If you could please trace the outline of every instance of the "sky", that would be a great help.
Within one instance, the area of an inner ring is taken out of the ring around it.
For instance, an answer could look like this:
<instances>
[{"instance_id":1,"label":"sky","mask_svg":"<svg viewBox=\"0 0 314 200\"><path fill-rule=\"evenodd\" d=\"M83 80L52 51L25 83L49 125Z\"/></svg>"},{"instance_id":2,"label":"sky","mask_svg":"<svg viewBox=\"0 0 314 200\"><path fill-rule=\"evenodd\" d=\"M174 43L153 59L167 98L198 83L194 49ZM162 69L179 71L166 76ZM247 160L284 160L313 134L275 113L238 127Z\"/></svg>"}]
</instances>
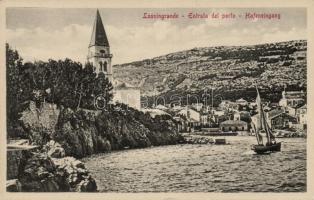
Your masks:
<instances>
[{"instance_id":1,"label":"sky","mask_svg":"<svg viewBox=\"0 0 314 200\"><path fill-rule=\"evenodd\" d=\"M306 18L306 9L302 8L208 8L175 8L171 9L131 8L100 8L99 10L105 27L113 56L112 64L118 64L151 58L169 53L200 47L217 46L249 45L303 39L307 39ZM25 61L72 58L71 59L85 64L94 20L96 13L96 9L74 8L6 8L6 40L13 48L17 49ZM234 19L188 19L187 14L192 13L209 13L232 14L245 16L246 13L273 13L280 14L280 19L269 20L265 19L247 20L243 17ZM152 13L169 14L176 13L180 16L184 15L184 18L167 20L153 19L143 19L144 13Z\"/></svg>"}]
</instances>

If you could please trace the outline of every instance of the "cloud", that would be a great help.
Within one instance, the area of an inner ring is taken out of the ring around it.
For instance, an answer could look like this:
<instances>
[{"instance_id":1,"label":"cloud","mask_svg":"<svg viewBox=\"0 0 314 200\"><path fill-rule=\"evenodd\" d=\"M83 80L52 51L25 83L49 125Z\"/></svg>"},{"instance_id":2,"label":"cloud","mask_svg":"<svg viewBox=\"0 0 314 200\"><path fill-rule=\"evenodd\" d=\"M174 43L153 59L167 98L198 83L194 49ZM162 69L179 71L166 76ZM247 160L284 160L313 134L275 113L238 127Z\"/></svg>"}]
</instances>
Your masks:
<instances>
[{"instance_id":1,"label":"cloud","mask_svg":"<svg viewBox=\"0 0 314 200\"><path fill-rule=\"evenodd\" d=\"M113 64L135 61L141 59L149 58L173 52L197 47L227 45L243 45L283 41L297 39L306 39L306 30L302 29L292 28L286 31L265 26L249 26L245 28L232 21L216 21L204 20L203 23L195 24L190 24L186 26L179 26L172 22L168 21L155 21L149 26L146 25L138 26L133 25L120 27L112 26L105 26L113 55ZM67 57L80 62L85 63L90 37L92 29L91 25L85 25L71 24L60 29L51 31L42 28L28 29L23 28L15 29L7 29L7 41L20 52L24 60L34 60L63 59Z\"/></svg>"},{"instance_id":2,"label":"cloud","mask_svg":"<svg viewBox=\"0 0 314 200\"><path fill-rule=\"evenodd\" d=\"M282 31L277 29L273 29L273 30L264 34L262 38L262 41L266 43L267 42L274 42L285 41L295 39L304 39L308 38L306 36L307 33L305 29L298 29L294 27L293 26L290 30L286 31Z\"/></svg>"},{"instance_id":3,"label":"cloud","mask_svg":"<svg viewBox=\"0 0 314 200\"><path fill-rule=\"evenodd\" d=\"M72 24L61 29L52 31L45 30L41 28L31 29L14 29L16 30L7 29L7 40L11 46L16 47L22 56L26 61L39 60L48 60L49 58L58 59L69 58L80 61L85 61L82 59L87 53L87 48L90 37L91 32L91 28L89 26L85 26L74 24Z\"/></svg>"}]
</instances>

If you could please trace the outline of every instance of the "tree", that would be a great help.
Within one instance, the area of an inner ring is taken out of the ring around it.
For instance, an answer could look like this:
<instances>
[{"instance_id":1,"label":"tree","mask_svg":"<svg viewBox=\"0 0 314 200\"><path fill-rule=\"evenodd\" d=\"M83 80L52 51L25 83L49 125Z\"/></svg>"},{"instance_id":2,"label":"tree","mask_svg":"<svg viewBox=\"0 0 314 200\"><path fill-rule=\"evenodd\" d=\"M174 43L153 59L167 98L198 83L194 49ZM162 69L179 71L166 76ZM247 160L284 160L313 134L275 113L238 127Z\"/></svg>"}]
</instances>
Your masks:
<instances>
[{"instance_id":1,"label":"tree","mask_svg":"<svg viewBox=\"0 0 314 200\"><path fill-rule=\"evenodd\" d=\"M19 118L19 111L21 103L25 98L24 94L26 90L28 85L24 85L23 82L22 77L21 75L23 70L21 70L22 66L22 61L23 61L19 54L16 50L12 50L10 46L6 43L6 61L7 93L6 97L7 105L7 124L8 128L9 128L16 125L14 122Z\"/></svg>"},{"instance_id":2,"label":"tree","mask_svg":"<svg viewBox=\"0 0 314 200\"><path fill-rule=\"evenodd\" d=\"M95 81L95 85L94 90L93 92L95 96L97 96L101 95L104 99L104 103L108 105L109 101L110 103L113 97L112 91L113 87L109 80L108 79L105 75L105 74L101 72L98 76Z\"/></svg>"},{"instance_id":3,"label":"tree","mask_svg":"<svg viewBox=\"0 0 314 200\"><path fill-rule=\"evenodd\" d=\"M60 60L56 61L51 59L46 62L40 61L23 63L21 58L16 50L12 50L8 44L6 44L6 59L7 93L7 111L8 127L16 125L20 117L19 114L25 108L23 107L24 103L31 100L36 102L36 106L40 106L45 101L74 109L81 108L92 109L96 109L94 106L95 97L100 95L105 99L105 103L108 104L112 98L112 90L113 88L107 77L102 73L98 75L95 73L91 64L87 63L84 68L81 63L73 61L70 59Z\"/></svg>"}]
</instances>

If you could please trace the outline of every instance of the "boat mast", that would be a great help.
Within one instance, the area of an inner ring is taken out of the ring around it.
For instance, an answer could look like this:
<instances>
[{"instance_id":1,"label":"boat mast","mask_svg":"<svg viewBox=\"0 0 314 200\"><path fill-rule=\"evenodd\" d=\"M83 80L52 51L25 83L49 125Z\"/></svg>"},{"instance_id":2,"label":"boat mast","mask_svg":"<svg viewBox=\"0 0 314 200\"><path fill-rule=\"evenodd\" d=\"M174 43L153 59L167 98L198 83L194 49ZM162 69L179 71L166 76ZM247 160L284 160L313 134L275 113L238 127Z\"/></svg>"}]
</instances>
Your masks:
<instances>
[{"instance_id":1,"label":"boat mast","mask_svg":"<svg viewBox=\"0 0 314 200\"><path fill-rule=\"evenodd\" d=\"M265 114L262 108L262 115L263 121L263 125L266 135L267 139L267 143L270 144L271 142L270 134L269 131L267 122L265 116Z\"/></svg>"},{"instance_id":2,"label":"boat mast","mask_svg":"<svg viewBox=\"0 0 314 200\"><path fill-rule=\"evenodd\" d=\"M260 130L263 129L262 112L262 107L260 95L258 89L256 85L256 88L257 93L256 102L258 110L259 118L257 122L257 126L255 127L257 140L258 142L258 144L263 144L263 140L261 135L259 133Z\"/></svg>"}]
</instances>

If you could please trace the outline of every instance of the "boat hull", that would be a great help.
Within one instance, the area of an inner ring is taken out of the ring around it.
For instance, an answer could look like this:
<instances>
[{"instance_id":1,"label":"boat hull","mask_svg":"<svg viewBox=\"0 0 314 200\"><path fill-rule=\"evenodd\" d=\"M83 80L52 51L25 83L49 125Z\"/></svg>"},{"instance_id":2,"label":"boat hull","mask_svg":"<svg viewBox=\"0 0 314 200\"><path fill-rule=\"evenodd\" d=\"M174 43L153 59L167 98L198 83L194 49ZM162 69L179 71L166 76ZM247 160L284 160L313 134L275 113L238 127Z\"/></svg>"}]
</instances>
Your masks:
<instances>
[{"instance_id":1,"label":"boat hull","mask_svg":"<svg viewBox=\"0 0 314 200\"><path fill-rule=\"evenodd\" d=\"M278 143L269 145L253 145L251 149L256 152L256 153L261 154L272 152L281 151L281 142Z\"/></svg>"}]
</instances>

